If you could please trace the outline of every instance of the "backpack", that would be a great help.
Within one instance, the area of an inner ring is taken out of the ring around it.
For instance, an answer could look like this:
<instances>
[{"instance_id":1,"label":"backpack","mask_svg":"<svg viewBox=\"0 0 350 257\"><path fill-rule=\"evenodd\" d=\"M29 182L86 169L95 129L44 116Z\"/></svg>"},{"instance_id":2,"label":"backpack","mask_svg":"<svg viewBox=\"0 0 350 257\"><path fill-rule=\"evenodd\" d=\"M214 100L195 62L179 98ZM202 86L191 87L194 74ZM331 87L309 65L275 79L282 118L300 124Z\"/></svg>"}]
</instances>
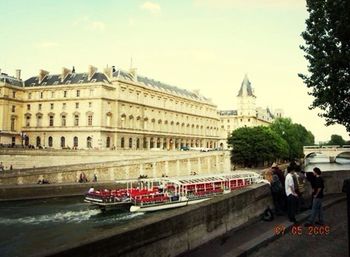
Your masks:
<instances>
[{"instance_id":1,"label":"backpack","mask_svg":"<svg viewBox=\"0 0 350 257\"><path fill-rule=\"evenodd\" d=\"M283 187L281 182L279 178L276 174L273 174L272 176L271 187L271 191L274 193L278 193L282 191L283 191Z\"/></svg>"}]
</instances>

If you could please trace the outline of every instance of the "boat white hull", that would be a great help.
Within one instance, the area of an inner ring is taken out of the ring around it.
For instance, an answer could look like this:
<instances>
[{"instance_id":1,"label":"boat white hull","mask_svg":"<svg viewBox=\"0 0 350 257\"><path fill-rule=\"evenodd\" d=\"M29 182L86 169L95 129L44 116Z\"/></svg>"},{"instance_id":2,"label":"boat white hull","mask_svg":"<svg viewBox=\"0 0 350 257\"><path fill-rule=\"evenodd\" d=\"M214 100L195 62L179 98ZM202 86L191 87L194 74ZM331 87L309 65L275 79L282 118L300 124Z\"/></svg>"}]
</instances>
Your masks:
<instances>
[{"instance_id":1,"label":"boat white hull","mask_svg":"<svg viewBox=\"0 0 350 257\"><path fill-rule=\"evenodd\" d=\"M164 204L153 205L139 206L132 205L130 208L130 212L149 212L163 210L167 209L183 207L189 205L200 203L210 199L211 198L204 198L200 199L172 202Z\"/></svg>"}]
</instances>

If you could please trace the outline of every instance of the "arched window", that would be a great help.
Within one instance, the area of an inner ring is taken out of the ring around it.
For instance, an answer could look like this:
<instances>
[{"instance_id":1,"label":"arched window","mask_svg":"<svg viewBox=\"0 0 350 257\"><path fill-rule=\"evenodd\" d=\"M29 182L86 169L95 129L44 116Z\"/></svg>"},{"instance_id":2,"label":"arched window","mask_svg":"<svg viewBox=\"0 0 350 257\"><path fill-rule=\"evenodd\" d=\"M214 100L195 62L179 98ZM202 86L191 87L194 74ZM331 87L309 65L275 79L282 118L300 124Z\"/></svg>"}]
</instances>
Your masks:
<instances>
[{"instance_id":1,"label":"arched window","mask_svg":"<svg viewBox=\"0 0 350 257\"><path fill-rule=\"evenodd\" d=\"M154 148L154 138L151 138L150 141L150 148Z\"/></svg>"},{"instance_id":2,"label":"arched window","mask_svg":"<svg viewBox=\"0 0 350 257\"><path fill-rule=\"evenodd\" d=\"M51 147L53 146L53 139L50 135L48 138L48 146Z\"/></svg>"},{"instance_id":3,"label":"arched window","mask_svg":"<svg viewBox=\"0 0 350 257\"><path fill-rule=\"evenodd\" d=\"M27 136L26 135L24 139L25 141L25 146L28 146L29 144L29 137Z\"/></svg>"},{"instance_id":4,"label":"arched window","mask_svg":"<svg viewBox=\"0 0 350 257\"><path fill-rule=\"evenodd\" d=\"M132 138L129 138L129 148L132 148L133 140Z\"/></svg>"},{"instance_id":5,"label":"arched window","mask_svg":"<svg viewBox=\"0 0 350 257\"><path fill-rule=\"evenodd\" d=\"M106 140L106 147L109 148L110 148L110 137L107 137Z\"/></svg>"},{"instance_id":6,"label":"arched window","mask_svg":"<svg viewBox=\"0 0 350 257\"><path fill-rule=\"evenodd\" d=\"M62 136L60 140L60 145L63 149L65 146L65 137Z\"/></svg>"},{"instance_id":7,"label":"arched window","mask_svg":"<svg viewBox=\"0 0 350 257\"><path fill-rule=\"evenodd\" d=\"M139 149L140 147L140 140L141 139L137 138L136 143L136 148Z\"/></svg>"},{"instance_id":8,"label":"arched window","mask_svg":"<svg viewBox=\"0 0 350 257\"><path fill-rule=\"evenodd\" d=\"M124 148L125 146L125 141L123 136L121 139L121 148Z\"/></svg>"},{"instance_id":9,"label":"arched window","mask_svg":"<svg viewBox=\"0 0 350 257\"><path fill-rule=\"evenodd\" d=\"M87 137L87 148L92 148L92 139L89 135L89 137Z\"/></svg>"},{"instance_id":10,"label":"arched window","mask_svg":"<svg viewBox=\"0 0 350 257\"><path fill-rule=\"evenodd\" d=\"M36 147L40 147L41 145L41 138L38 136L36 139Z\"/></svg>"},{"instance_id":11,"label":"arched window","mask_svg":"<svg viewBox=\"0 0 350 257\"><path fill-rule=\"evenodd\" d=\"M75 136L73 139L73 145L74 147L78 147L78 137Z\"/></svg>"}]
</instances>

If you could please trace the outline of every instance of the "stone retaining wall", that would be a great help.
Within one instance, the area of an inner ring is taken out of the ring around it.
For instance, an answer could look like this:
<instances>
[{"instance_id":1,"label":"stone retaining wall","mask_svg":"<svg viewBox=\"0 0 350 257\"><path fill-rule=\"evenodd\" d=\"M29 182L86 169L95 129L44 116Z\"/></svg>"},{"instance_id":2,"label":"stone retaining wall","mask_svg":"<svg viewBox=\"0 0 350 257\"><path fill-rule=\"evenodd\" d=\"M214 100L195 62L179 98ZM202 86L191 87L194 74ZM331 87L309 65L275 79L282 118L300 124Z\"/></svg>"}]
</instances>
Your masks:
<instances>
[{"instance_id":1,"label":"stone retaining wall","mask_svg":"<svg viewBox=\"0 0 350 257\"><path fill-rule=\"evenodd\" d=\"M94 174L96 174L99 181L109 181L138 178L141 175L147 175L149 178L152 177L188 175L194 172L198 174L210 174L226 172L230 170L230 157L228 152L210 152L208 153L202 153L177 156L169 156L154 158L150 160L147 156L134 160L114 161L99 163L67 165L29 169L23 169L19 171L10 171L0 174L0 185L12 185L35 184L41 179L46 179L53 183L72 183L77 182L81 173L84 172L89 180L92 180Z\"/></svg>"}]
</instances>

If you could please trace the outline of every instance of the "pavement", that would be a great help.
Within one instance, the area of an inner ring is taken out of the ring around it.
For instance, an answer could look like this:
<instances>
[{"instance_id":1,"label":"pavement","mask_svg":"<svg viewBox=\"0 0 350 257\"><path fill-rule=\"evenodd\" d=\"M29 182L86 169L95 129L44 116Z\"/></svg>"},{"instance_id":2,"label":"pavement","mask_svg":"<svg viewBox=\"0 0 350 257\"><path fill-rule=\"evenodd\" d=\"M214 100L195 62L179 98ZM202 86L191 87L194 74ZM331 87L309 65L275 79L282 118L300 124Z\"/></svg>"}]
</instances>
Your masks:
<instances>
[{"instance_id":1,"label":"pavement","mask_svg":"<svg viewBox=\"0 0 350 257\"><path fill-rule=\"evenodd\" d=\"M302 225L310 214L310 210L301 213L296 216L298 225L289 222L286 216L277 216L272 222L258 221L238 230L229 232L222 236L207 243L198 248L181 255L181 257L247 257L245 256L253 257L310 257L314 256L321 257L339 257L348 256L347 221L347 213L345 195L341 194L327 196L323 202L324 214L326 223L324 227L318 226L307 228Z\"/></svg>"}]
</instances>

